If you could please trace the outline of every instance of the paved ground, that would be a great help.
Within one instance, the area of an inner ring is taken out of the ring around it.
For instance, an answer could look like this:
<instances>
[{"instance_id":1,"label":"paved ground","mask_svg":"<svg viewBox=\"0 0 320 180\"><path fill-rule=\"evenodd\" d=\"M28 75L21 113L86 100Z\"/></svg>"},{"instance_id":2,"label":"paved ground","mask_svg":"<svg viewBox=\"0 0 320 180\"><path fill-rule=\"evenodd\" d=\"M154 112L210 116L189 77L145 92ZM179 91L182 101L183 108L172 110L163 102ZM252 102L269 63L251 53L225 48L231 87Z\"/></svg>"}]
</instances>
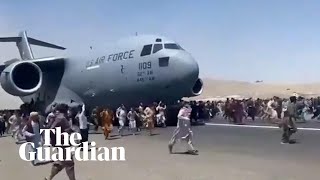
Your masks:
<instances>
[{"instance_id":1,"label":"paved ground","mask_svg":"<svg viewBox=\"0 0 320 180\"><path fill-rule=\"evenodd\" d=\"M116 180L129 179L136 180L141 179L164 180L266 180L293 180L318 179L319 175L320 155L319 157L320 148L319 141L320 131L299 131L294 137L301 143L292 145L281 145L280 140L281 132L277 129L248 128L244 127L219 127L207 125L194 127L195 140L195 145L199 150L200 155L196 156L177 154L169 155L167 145L173 130L172 126L165 129L157 129L158 135L150 137L145 132L136 136L127 136L120 139L105 141L101 134L94 134L90 136L90 139L97 142L98 146L105 146L109 147L122 146L126 147L126 162L76 162L76 167L77 179L82 180L96 180L103 179ZM19 159L18 154L18 145L14 144L12 138L8 137L0 139L0 172L1 178L13 180L24 179L41 180L49 173L50 165L34 167L29 163ZM55 179L60 180L67 179L64 171ZM184 147L181 143L175 150L179 151L184 151Z\"/></svg>"},{"instance_id":2,"label":"paved ground","mask_svg":"<svg viewBox=\"0 0 320 180\"><path fill-rule=\"evenodd\" d=\"M313 120L309 120L305 122L298 121L297 123L298 127L303 128L319 128L320 130L320 120L314 119ZM244 119L243 122L246 125L264 126L276 126L275 124L271 124L269 123L265 120L261 120L260 118L256 118L253 122L251 118L247 118L249 119ZM224 124L229 124L228 121L223 118L219 116L212 119L211 119L207 122L211 123Z\"/></svg>"}]
</instances>

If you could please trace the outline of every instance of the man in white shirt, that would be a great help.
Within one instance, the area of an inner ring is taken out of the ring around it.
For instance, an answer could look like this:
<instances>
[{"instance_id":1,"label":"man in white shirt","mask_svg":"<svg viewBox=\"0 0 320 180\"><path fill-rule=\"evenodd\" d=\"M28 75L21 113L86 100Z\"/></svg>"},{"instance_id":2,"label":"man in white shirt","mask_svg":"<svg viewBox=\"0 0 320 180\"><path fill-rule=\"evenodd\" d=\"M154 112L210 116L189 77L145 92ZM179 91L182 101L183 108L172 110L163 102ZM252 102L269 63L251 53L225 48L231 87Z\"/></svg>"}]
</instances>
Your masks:
<instances>
[{"instance_id":1,"label":"man in white shirt","mask_svg":"<svg viewBox=\"0 0 320 180\"><path fill-rule=\"evenodd\" d=\"M131 108L127 115L127 117L129 121L129 128L133 135L135 135L136 131L136 119L138 116L136 112L133 108Z\"/></svg>"},{"instance_id":2,"label":"man in white shirt","mask_svg":"<svg viewBox=\"0 0 320 180\"><path fill-rule=\"evenodd\" d=\"M81 146L83 146L83 142L88 142L88 136L89 132L88 125L87 117L85 115L85 106L84 104L81 106L79 106L79 110L77 115L76 118L77 120L78 118L79 122L80 133L82 137L81 142Z\"/></svg>"},{"instance_id":3,"label":"man in white shirt","mask_svg":"<svg viewBox=\"0 0 320 180\"><path fill-rule=\"evenodd\" d=\"M187 102L180 110L177 117L178 117L177 127L176 128L170 141L168 146L169 148L169 152L172 153L172 151L173 147L177 140L183 140L187 141L189 148L187 152L189 154L196 155L198 154L198 150L195 150L193 146L193 133L191 129L191 124L190 119L191 111L192 111L191 107Z\"/></svg>"},{"instance_id":4,"label":"man in white shirt","mask_svg":"<svg viewBox=\"0 0 320 180\"><path fill-rule=\"evenodd\" d=\"M47 117L46 120L45 124L47 125L48 124L52 121L54 120L55 116L56 115L52 112L50 112Z\"/></svg>"},{"instance_id":5,"label":"man in white shirt","mask_svg":"<svg viewBox=\"0 0 320 180\"><path fill-rule=\"evenodd\" d=\"M165 105L160 101L156 109L159 113L155 116L157 116L157 125L162 125L162 127L166 127L166 116L165 118L166 105Z\"/></svg>"},{"instance_id":6,"label":"man in white shirt","mask_svg":"<svg viewBox=\"0 0 320 180\"><path fill-rule=\"evenodd\" d=\"M21 126L22 123L21 114L19 111L15 111L13 115L8 119L10 120L8 120L11 126L11 130L13 138L18 142L22 139Z\"/></svg>"},{"instance_id":7,"label":"man in white shirt","mask_svg":"<svg viewBox=\"0 0 320 180\"><path fill-rule=\"evenodd\" d=\"M123 134L123 130L126 122L127 114L125 108L125 106L124 105L120 105L122 106L118 108L116 114L117 117L119 122L119 127L118 131L120 136L124 135Z\"/></svg>"}]
</instances>

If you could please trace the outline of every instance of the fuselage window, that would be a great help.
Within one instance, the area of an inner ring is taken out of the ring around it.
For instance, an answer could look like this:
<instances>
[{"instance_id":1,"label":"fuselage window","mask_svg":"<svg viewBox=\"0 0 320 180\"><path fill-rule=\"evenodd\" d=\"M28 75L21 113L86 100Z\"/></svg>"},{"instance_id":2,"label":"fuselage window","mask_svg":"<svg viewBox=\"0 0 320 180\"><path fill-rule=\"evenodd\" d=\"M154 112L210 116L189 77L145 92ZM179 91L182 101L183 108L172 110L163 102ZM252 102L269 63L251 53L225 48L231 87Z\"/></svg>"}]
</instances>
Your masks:
<instances>
[{"instance_id":1,"label":"fuselage window","mask_svg":"<svg viewBox=\"0 0 320 180\"><path fill-rule=\"evenodd\" d=\"M159 51L163 48L163 45L161 44L154 44L153 51L153 53L155 53Z\"/></svg>"},{"instance_id":2,"label":"fuselage window","mask_svg":"<svg viewBox=\"0 0 320 180\"><path fill-rule=\"evenodd\" d=\"M141 56L151 55L149 54L151 54L152 44L148 44L150 45L145 45L142 50L141 52Z\"/></svg>"},{"instance_id":3,"label":"fuselage window","mask_svg":"<svg viewBox=\"0 0 320 180\"><path fill-rule=\"evenodd\" d=\"M168 44L164 44L165 49L173 49L182 50L182 48L178 45L174 43L166 43Z\"/></svg>"},{"instance_id":4,"label":"fuselage window","mask_svg":"<svg viewBox=\"0 0 320 180\"><path fill-rule=\"evenodd\" d=\"M161 57L163 58L159 58L159 67L165 67L169 66L169 57Z\"/></svg>"}]
</instances>

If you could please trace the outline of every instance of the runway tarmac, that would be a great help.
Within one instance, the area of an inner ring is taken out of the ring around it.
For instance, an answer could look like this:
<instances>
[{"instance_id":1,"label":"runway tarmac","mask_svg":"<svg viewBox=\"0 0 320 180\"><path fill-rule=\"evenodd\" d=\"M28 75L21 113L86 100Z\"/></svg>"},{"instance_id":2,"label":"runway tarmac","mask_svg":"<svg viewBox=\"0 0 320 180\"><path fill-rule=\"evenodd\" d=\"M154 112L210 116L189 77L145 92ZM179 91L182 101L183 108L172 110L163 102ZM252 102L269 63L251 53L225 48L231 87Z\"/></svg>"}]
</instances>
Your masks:
<instances>
[{"instance_id":1,"label":"runway tarmac","mask_svg":"<svg viewBox=\"0 0 320 180\"><path fill-rule=\"evenodd\" d=\"M257 117L256 117L254 122L249 116L246 120L244 117L243 122L244 124L250 126L272 126L277 127L277 124L271 124L266 120L262 120L261 118ZM299 128L306 129L319 129L320 131L320 120L314 119L304 122L300 121L297 121L297 123L296 123ZM208 121L206 121L207 123L222 124L230 124L227 120L220 116L216 116L218 117L213 118Z\"/></svg>"},{"instance_id":2,"label":"runway tarmac","mask_svg":"<svg viewBox=\"0 0 320 180\"><path fill-rule=\"evenodd\" d=\"M169 154L167 144L170 138L174 128L156 129L157 135L151 137L145 132L135 136L126 136L119 139L105 141L102 134L90 134L90 140L99 144L96 146L105 146L110 148L116 146L122 146L126 148L126 162L76 162L76 172L78 180L94 180L105 179L114 180L130 179L134 180L141 179L164 180L267 180L293 180L318 179L319 175L320 155L319 157L320 148L319 141L320 131L309 131L301 130L293 137L298 140L298 144L290 145L288 144L284 145L280 144L281 133L280 129L253 128L243 127L227 127L206 125L193 127L195 147L200 151L198 156L179 154ZM30 163L20 160L18 153L18 145L16 145L11 137L0 138L0 172L1 178L13 180L23 179L42 180L50 172L50 165L46 165L34 167ZM181 142L173 150L183 152L185 145ZM62 180L67 179L65 172L63 172L56 177L57 180Z\"/></svg>"}]
</instances>

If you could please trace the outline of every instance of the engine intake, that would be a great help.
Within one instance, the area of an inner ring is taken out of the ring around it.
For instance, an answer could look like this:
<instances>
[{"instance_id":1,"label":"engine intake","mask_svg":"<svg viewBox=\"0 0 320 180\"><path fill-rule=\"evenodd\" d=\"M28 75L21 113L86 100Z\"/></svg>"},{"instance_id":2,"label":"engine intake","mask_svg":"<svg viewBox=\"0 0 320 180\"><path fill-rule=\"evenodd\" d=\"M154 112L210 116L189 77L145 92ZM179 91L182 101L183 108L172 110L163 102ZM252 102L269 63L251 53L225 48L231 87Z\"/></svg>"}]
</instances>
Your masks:
<instances>
[{"instance_id":1,"label":"engine intake","mask_svg":"<svg viewBox=\"0 0 320 180\"><path fill-rule=\"evenodd\" d=\"M201 94L203 90L203 82L199 77L192 88L192 92L193 96L197 96Z\"/></svg>"},{"instance_id":2,"label":"engine intake","mask_svg":"<svg viewBox=\"0 0 320 180\"><path fill-rule=\"evenodd\" d=\"M23 62L19 61L21 62L16 62L12 64L5 68L3 72L1 73L0 80L2 88L8 93L15 96L26 96L34 93L38 91L40 88L42 84L42 78L43 80L42 72L39 66L31 62Z\"/></svg>"}]
</instances>

